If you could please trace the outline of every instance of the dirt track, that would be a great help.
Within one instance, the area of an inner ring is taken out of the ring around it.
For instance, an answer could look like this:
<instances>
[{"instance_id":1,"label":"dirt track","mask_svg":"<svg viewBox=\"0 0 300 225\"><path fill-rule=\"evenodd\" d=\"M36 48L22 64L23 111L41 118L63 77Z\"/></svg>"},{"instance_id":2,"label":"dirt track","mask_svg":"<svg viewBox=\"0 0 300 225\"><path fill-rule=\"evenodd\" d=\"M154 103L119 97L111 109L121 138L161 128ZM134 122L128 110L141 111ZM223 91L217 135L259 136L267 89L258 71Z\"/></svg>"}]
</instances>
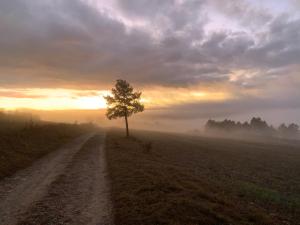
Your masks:
<instances>
[{"instance_id":1,"label":"dirt track","mask_svg":"<svg viewBox=\"0 0 300 225\"><path fill-rule=\"evenodd\" d=\"M95 225L102 224L112 224L111 217L111 205L109 199L109 191L106 176L106 171L104 153L104 134L100 135L89 134L78 138L62 148L46 156L38 161L28 169L18 172L14 177L0 181L0 225L12 225L16 224L28 225L32 224L39 225L48 225L72 224L76 225L85 224Z\"/></svg>"}]
</instances>

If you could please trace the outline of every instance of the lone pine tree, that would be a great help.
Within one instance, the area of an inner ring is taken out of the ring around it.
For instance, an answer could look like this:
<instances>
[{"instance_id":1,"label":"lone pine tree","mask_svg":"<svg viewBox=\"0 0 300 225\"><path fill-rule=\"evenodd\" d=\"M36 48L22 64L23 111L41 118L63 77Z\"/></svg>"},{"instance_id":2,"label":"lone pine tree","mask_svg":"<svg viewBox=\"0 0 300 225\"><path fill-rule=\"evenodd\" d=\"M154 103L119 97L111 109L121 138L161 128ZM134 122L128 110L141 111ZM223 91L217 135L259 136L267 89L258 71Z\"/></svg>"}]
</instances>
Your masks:
<instances>
[{"instance_id":1,"label":"lone pine tree","mask_svg":"<svg viewBox=\"0 0 300 225\"><path fill-rule=\"evenodd\" d=\"M144 111L144 105L140 103L141 94L143 93L139 92L135 92L132 86L125 80L124 80L118 79L120 80L117 80L114 88L112 88L111 93L112 91L112 96L105 96L104 98L106 99L107 105L107 110L106 115L109 120L123 117L125 118L126 132L126 136L129 137L128 117L129 117L133 114Z\"/></svg>"}]
</instances>

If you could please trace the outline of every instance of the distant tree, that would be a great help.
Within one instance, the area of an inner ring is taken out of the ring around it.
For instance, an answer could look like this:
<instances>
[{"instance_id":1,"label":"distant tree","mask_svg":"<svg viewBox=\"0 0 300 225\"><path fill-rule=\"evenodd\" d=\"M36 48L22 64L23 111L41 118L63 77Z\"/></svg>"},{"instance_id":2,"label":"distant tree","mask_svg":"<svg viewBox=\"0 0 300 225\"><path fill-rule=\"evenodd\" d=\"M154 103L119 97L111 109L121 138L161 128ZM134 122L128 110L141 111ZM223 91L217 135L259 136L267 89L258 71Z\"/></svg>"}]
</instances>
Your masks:
<instances>
[{"instance_id":1,"label":"distant tree","mask_svg":"<svg viewBox=\"0 0 300 225\"><path fill-rule=\"evenodd\" d=\"M286 125L284 123L282 124L278 127L278 131L282 134L286 134L288 129Z\"/></svg>"},{"instance_id":2,"label":"distant tree","mask_svg":"<svg viewBox=\"0 0 300 225\"><path fill-rule=\"evenodd\" d=\"M297 124L293 123L289 125L288 126L283 123L284 124L281 124L278 128L278 132L282 135L289 137L293 136L297 136L299 133L299 126Z\"/></svg>"},{"instance_id":3,"label":"distant tree","mask_svg":"<svg viewBox=\"0 0 300 225\"><path fill-rule=\"evenodd\" d=\"M299 126L297 124L293 123L289 125L288 128L289 133L294 134L294 135L298 134L299 130Z\"/></svg>"},{"instance_id":4,"label":"distant tree","mask_svg":"<svg viewBox=\"0 0 300 225\"><path fill-rule=\"evenodd\" d=\"M236 123L236 129L241 130L243 127L242 123L239 121Z\"/></svg>"},{"instance_id":5,"label":"distant tree","mask_svg":"<svg viewBox=\"0 0 300 225\"><path fill-rule=\"evenodd\" d=\"M293 123L287 126L281 127L283 128L279 127L279 128L282 134L288 136L294 136L298 135L299 131L299 126L296 124Z\"/></svg>"},{"instance_id":6,"label":"distant tree","mask_svg":"<svg viewBox=\"0 0 300 225\"><path fill-rule=\"evenodd\" d=\"M242 129L247 130L245 131L249 131L251 127L249 123L247 121L242 124Z\"/></svg>"},{"instance_id":7,"label":"distant tree","mask_svg":"<svg viewBox=\"0 0 300 225\"><path fill-rule=\"evenodd\" d=\"M267 123L260 118L258 116L257 118L253 117L251 120L250 125L252 129L253 127L253 129L262 131L267 130L270 128Z\"/></svg>"},{"instance_id":8,"label":"distant tree","mask_svg":"<svg viewBox=\"0 0 300 225\"><path fill-rule=\"evenodd\" d=\"M209 119L206 124L205 126L205 130L208 131L211 129L214 129L216 124L217 123L213 120Z\"/></svg>"},{"instance_id":9,"label":"distant tree","mask_svg":"<svg viewBox=\"0 0 300 225\"><path fill-rule=\"evenodd\" d=\"M144 111L144 105L140 103L141 94L143 93L139 92L134 92L134 90L132 86L125 80L118 79L120 80L117 80L114 88L112 88L111 93L112 91L112 96L105 96L106 101L108 106L107 110L106 115L109 120L118 118L123 117L125 118L126 132L126 136L129 137L128 117L129 117L133 114Z\"/></svg>"}]
</instances>

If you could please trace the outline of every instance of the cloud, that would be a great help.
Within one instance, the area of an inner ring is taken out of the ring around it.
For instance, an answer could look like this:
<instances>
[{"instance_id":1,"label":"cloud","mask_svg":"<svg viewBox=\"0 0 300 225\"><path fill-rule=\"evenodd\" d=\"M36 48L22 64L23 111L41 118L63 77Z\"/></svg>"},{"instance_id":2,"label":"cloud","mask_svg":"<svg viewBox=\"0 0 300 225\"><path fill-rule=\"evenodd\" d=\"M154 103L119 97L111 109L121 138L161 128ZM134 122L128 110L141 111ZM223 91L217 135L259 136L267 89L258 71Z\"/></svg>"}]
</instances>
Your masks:
<instances>
[{"instance_id":1,"label":"cloud","mask_svg":"<svg viewBox=\"0 0 300 225\"><path fill-rule=\"evenodd\" d=\"M0 4L0 86L35 86L39 87L66 86L81 88L91 87L95 88L106 87L118 78L123 78L143 86L165 86L186 87L200 83L207 85L220 84L239 87L242 93L244 89L258 90L263 93L265 87L284 77L291 77L300 59L300 23L299 14L286 15L271 9L266 9L242 0L235 0L229 4L222 1L190 0L142 1L117 1L110 7L98 7L101 2L76 0L45 1L23 0L2 0ZM218 26L214 29L208 27L217 22Z\"/></svg>"},{"instance_id":2,"label":"cloud","mask_svg":"<svg viewBox=\"0 0 300 225\"><path fill-rule=\"evenodd\" d=\"M0 90L0 94L1 98L26 98L31 99L40 98L44 98L47 96L43 95L31 94L25 93L21 91L2 90Z\"/></svg>"},{"instance_id":3,"label":"cloud","mask_svg":"<svg viewBox=\"0 0 300 225\"><path fill-rule=\"evenodd\" d=\"M197 119L220 118L228 118L242 114L246 114L254 116L264 110L292 109L300 110L300 103L295 99L283 99L286 101L282 101L282 99L275 100L272 98L267 99L255 98L249 98L247 99L229 100L225 102L200 103L188 104L182 104L166 108L165 109L151 110L147 113L147 117L151 119L181 120L193 120Z\"/></svg>"}]
</instances>

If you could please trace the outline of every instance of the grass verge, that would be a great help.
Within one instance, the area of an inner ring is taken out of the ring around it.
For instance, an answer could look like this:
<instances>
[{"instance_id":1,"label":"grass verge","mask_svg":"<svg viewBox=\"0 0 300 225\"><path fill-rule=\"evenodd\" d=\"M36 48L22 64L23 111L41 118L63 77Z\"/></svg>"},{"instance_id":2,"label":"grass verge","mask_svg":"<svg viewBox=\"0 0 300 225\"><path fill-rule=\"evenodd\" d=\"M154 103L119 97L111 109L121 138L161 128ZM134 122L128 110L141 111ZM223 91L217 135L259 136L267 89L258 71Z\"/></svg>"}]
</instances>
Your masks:
<instances>
[{"instance_id":1,"label":"grass verge","mask_svg":"<svg viewBox=\"0 0 300 225\"><path fill-rule=\"evenodd\" d=\"M58 148L73 138L93 129L91 126L87 125L56 124L56 123L40 123L33 126L22 126L18 129L13 129L8 131L4 130L0 130L0 179L13 174L18 170L29 166L32 162L46 154Z\"/></svg>"}]
</instances>

